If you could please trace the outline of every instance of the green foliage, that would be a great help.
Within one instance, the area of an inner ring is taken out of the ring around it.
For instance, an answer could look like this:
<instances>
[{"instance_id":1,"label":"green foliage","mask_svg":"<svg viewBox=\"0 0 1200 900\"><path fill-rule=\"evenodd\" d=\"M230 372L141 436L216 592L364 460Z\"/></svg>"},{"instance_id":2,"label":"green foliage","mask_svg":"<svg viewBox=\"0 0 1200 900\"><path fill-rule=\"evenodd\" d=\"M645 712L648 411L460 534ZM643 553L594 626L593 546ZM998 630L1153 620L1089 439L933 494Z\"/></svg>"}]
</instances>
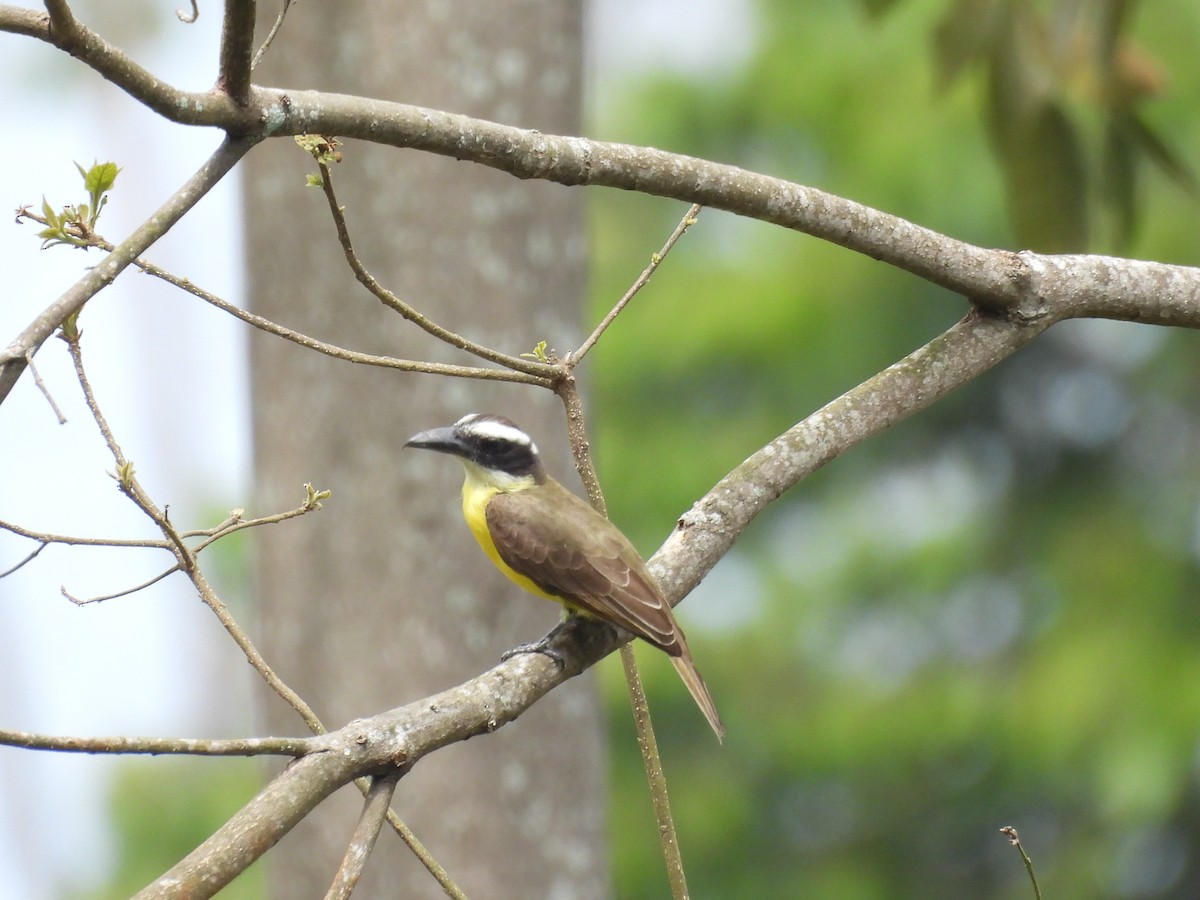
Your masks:
<instances>
[{"instance_id":1,"label":"green foliage","mask_svg":"<svg viewBox=\"0 0 1200 900\"><path fill-rule=\"evenodd\" d=\"M1023 862L998 829L1016 825L1048 898L1186 897L1200 884L1200 801L1194 759L1200 720L1200 620L1195 530L1200 474L1191 436L1198 433L1196 335L1114 323L1066 323L966 390L829 465L770 509L679 613L730 734L718 749L664 662L641 653L694 897L1031 898ZM1196 162L1165 148L1200 146L1200 111L1186 90L1140 95L1120 125L1107 106L1082 127L1080 96L1061 91L1032 116L1022 177L996 148L998 85L985 66L1006 3L880 3L873 18L855 4L761 1L757 52L722 84L657 73L605 102L622 117L597 127L605 136L728 161L833 191L984 246L1021 246L1025 220L1046 222L1046 241L1126 242L1134 256L1192 263L1199 254L1195 200L1178 186ZM708 210L596 347L596 451L613 518L649 553L683 511L732 466L805 415L937 334L967 309L962 300L819 241ZM620 897L663 897L665 878L624 701L614 703L613 839ZM595 205L595 318L607 311L683 211L649 198L604 193ZM1092 24L1116 45L1143 47L1177 86L1196 83L1200 8L1165 3ZM1096 173L1108 165L1112 184L1097 194ZM1047 1L1029 7L1043 21L1057 6ZM1074 5L1110 15L1112 4Z\"/></svg>"},{"instance_id":2,"label":"green foliage","mask_svg":"<svg viewBox=\"0 0 1200 900\"><path fill-rule=\"evenodd\" d=\"M1116 250L1126 249L1132 239L1137 217L1136 196L1139 172L1153 165L1181 187L1195 194L1197 186L1192 170L1145 118L1145 109L1166 87L1160 63L1127 33L1134 4L1128 0L1105 0L1088 4L1018 0L954 0L936 27L936 52L944 86L977 65L985 70L988 83L986 110L992 147L1007 181L1010 215L1020 244L1045 252L1079 252L1095 246L1089 235L1101 221L1108 221L1106 241Z\"/></svg>"},{"instance_id":3,"label":"green foliage","mask_svg":"<svg viewBox=\"0 0 1200 900\"><path fill-rule=\"evenodd\" d=\"M116 900L134 895L198 846L258 790L262 778L255 763L248 760L159 759L150 764L137 761L124 766L112 789L113 836L117 845L113 873L106 884L74 889L69 896L73 900ZM230 900L264 897L265 881L263 870L256 864L220 894Z\"/></svg>"},{"instance_id":4,"label":"green foliage","mask_svg":"<svg viewBox=\"0 0 1200 900\"><path fill-rule=\"evenodd\" d=\"M64 245L82 248L89 247L102 209L108 203L108 195L114 187L116 178L120 170L114 162L94 163L88 170L76 163L76 167L83 179L89 202L63 207L62 211L56 211L44 197L41 214L46 221L43 230L36 235L43 239L42 249L57 245Z\"/></svg>"},{"instance_id":5,"label":"green foliage","mask_svg":"<svg viewBox=\"0 0 1200 900\"><path fill-rule=\"evenodd\" d=\"M547 342L543 340L537 343L531 352L524 353L520 354L522 358L526 358L545 363L550 362L550 358L547 354Z\"/></svg>"},{"instance_id":6,"label":"green foliage","mask_svg":"<svg viewBox=\"0 0 1200 900\"><path fill-rule=\"evenodd\" d=\"M343 155L339 149L341 142L336 138L329 136L303 134L294 138L297 145L311 156L322 166L328 166L342 161ZM309 173L306 177L306 186L313 187L322 187L324 183L322 175Z\"/></svg>"}]
</instances>

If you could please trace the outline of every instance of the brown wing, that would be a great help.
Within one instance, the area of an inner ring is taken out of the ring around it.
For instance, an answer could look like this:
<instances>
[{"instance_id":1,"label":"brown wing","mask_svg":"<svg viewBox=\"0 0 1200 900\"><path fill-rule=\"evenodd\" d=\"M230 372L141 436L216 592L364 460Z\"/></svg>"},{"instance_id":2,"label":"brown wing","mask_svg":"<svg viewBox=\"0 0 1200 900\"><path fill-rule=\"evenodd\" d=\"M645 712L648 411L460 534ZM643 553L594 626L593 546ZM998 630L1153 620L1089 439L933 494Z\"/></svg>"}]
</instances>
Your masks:
<instances>
[{"instance_id":1,"label":"brown wing","mask_svg":"<svg viewBox=\"0 0 1200 900\"><path fill-rule=\"evenodd\" d=\"M489 502L486 513L488 527L500 557L512 568L549 593L562 598L583 613L621 627L676 657L685 651L682 635L668 606L633 546L614 525L567 489L549 479L537 488L494 496Z\"/></svg>"}]
</instances>

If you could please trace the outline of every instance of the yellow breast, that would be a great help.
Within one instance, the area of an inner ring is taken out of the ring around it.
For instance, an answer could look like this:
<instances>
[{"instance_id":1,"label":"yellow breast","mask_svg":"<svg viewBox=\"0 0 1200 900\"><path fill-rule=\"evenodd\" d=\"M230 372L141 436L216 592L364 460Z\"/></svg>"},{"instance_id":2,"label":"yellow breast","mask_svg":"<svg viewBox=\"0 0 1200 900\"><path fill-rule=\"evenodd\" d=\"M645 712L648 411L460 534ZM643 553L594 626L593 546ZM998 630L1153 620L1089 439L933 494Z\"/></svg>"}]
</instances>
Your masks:
<instances>
[{"instance_id":1,"label":"yellow breast","mask_svg":"<svg viewBox=\"0 0 1200 900\"><path fill-rule=\"evenodd\" d=\"M528 578L511 568L499 555L487 524L486 510L489 500L500 492L500 488L492 483L485 482L472 471L473 467L468 465L462 493L462 505L464 517L469 528L483 550L496 567L512 581L533 594L563 604L562 598L550 594L544 591Z\"/></svg>"}]
</instances>

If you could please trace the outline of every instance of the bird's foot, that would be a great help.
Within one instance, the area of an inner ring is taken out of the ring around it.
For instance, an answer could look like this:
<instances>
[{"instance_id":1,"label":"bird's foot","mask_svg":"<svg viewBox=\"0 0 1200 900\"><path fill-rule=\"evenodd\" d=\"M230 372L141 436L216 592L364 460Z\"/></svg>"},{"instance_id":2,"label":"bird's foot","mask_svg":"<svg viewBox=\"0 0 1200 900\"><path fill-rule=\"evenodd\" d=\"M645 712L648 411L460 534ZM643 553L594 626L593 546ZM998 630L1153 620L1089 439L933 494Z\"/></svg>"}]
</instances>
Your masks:
<instances>
[{"instance_id":1,"label":"bird's foot","mask_svg":"<svg viewBox=\"0 0 1200 900\"><path fill-rule=\"evenodd\" d=\"M501 654L501 660L507 660L519 654L538 653L549 657L561 671L565 666L565 657L554 645L563 634L573 628L576 621L575 617L567 617L544 636L538 640L521 644Z\"/></svg>"}]
</instances>

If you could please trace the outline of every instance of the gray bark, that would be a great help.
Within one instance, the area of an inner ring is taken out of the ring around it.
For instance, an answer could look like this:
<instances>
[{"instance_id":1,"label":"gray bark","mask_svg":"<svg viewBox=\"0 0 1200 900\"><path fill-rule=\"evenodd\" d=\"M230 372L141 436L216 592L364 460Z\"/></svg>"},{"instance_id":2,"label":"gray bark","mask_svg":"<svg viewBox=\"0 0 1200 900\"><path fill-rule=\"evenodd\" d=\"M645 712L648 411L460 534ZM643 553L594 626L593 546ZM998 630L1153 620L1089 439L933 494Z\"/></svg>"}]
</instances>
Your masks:
<instances>
[{"instance_id":1,"label":"gray bark","mask_svg":"<svg viewBox=\"0 0 1200 900\"><path fill-rule=\"evenodd\" d=\"M457 498L461 473L452 459L400 449L406 436L471 411L504 412L537 436L551 471L564 478L569 470L560 406L547 392L351 366L256 333L252 339L257 500L263 510L294 505L306 480L334 492L321 513L255 536L261 645L281 676L309 701L330 727L430 694L479 673L513 644L538 637L556 622L556 607L522 594L489 567L461 521ZM563 350L577 341L584 282L582 197L574 191L431 155L351 142L333 173L358 254L383 284L444 325L509 353L525 352L542 339ZM603 730L593 686L587 676L567 685L501 732L438 752L402 781L392 804L470 897L603 897L609 893L604 809ZM410 102L559 133L579 133L581 13L577 5L545 0L501 4L360 1L296 5L255 81L260 84L349 92ZM388 311L354 282L339 249L323 196L302 182L315 165L301 151L280 140L256 149L246 170L251 295L254 311L326 340L366 352L471 364ZM362 801L357 792L336 795L269 854L274 895L287 898L317 896L331 880ZM355 897L439 897L441 889L386 831ZM297 717L273 697L263 704L270 732L298 733Z\"/></svg>"}]
</instances>

